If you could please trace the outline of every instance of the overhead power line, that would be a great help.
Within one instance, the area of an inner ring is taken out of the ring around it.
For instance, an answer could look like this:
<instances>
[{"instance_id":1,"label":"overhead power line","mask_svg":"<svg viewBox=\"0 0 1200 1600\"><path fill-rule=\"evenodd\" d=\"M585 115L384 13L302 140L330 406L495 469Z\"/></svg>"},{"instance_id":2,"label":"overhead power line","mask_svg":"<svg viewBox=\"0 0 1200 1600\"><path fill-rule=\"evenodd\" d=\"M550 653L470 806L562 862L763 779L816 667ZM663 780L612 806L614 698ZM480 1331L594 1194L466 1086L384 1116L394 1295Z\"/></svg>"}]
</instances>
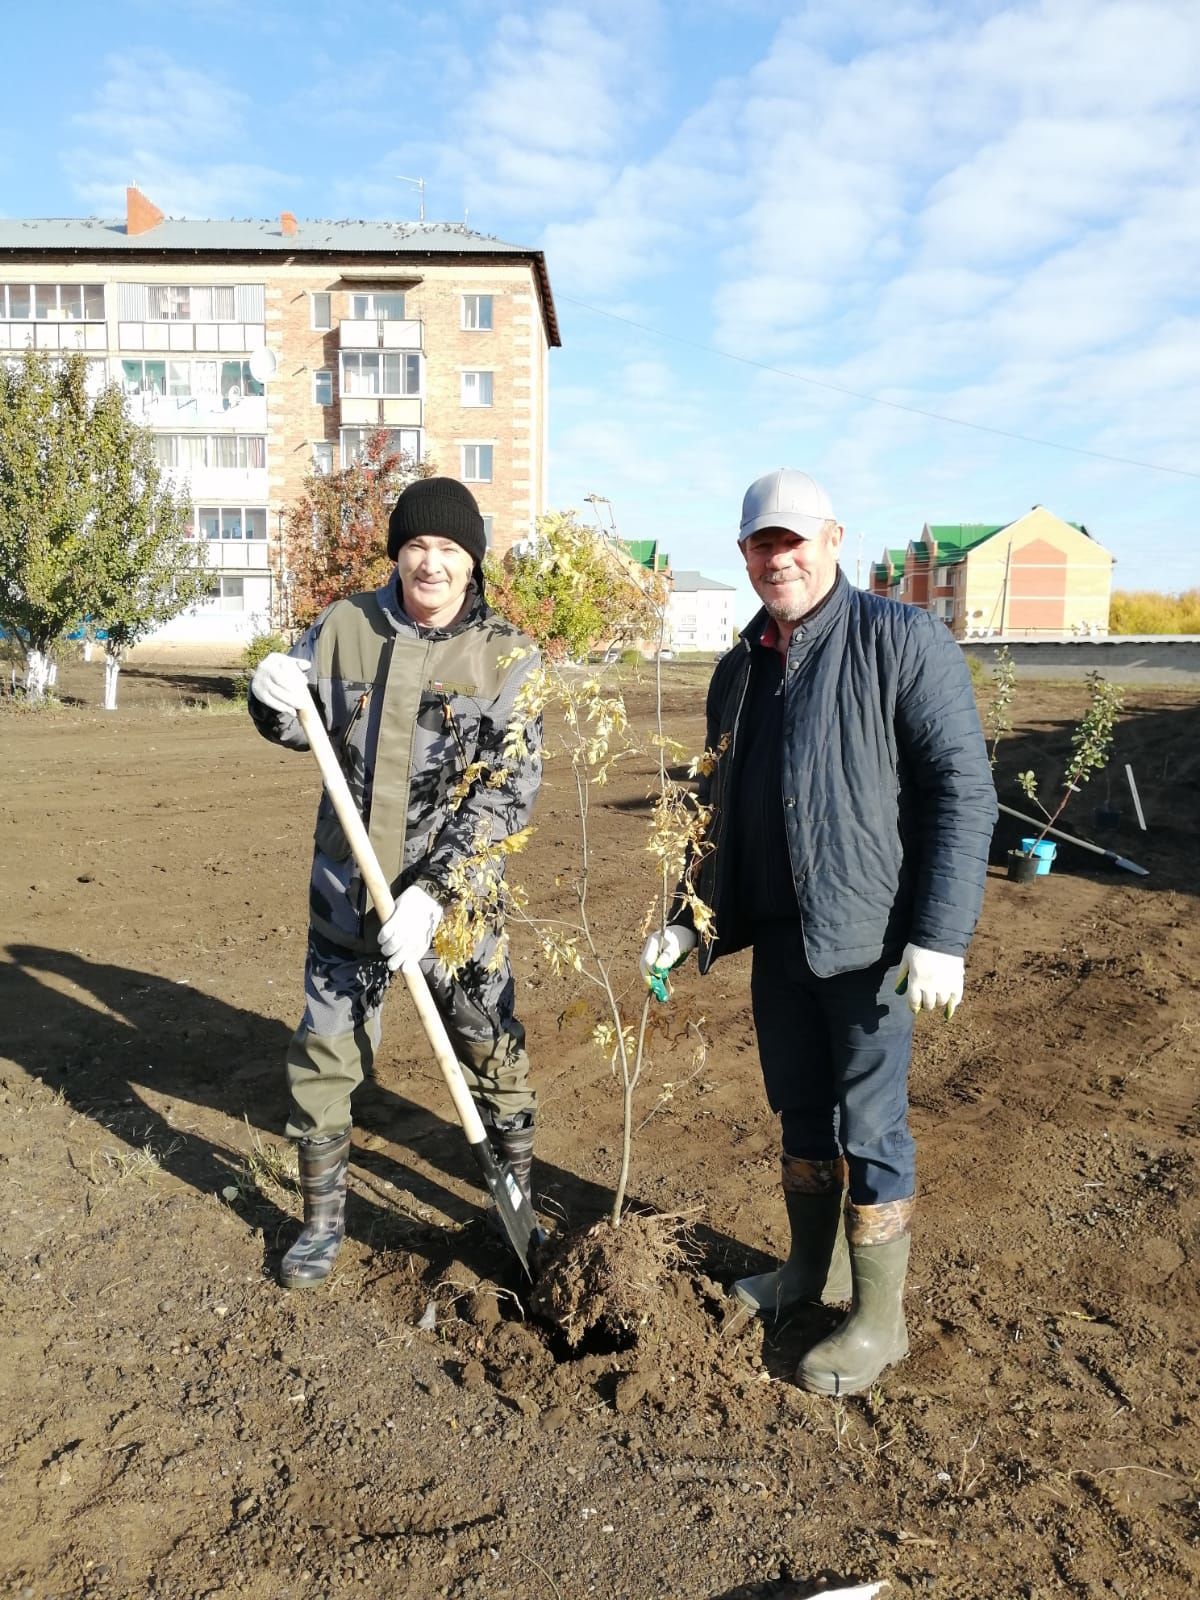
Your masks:
<instances>
[{"instance_id":1,"label":"overhead power line","mask_svg":"<svg viewBox=\"0 0 1200 1600\"><path fill-rule=\"evenodd\" d=\"M1106 462L1200 481L1200 471L1192 470L1120 456L971 421L867 393L758 360L652 326L559 293L555 299L659 338L750 367L870 404L1013 441L1074 454Z\"/></svg>"}]
</instances>

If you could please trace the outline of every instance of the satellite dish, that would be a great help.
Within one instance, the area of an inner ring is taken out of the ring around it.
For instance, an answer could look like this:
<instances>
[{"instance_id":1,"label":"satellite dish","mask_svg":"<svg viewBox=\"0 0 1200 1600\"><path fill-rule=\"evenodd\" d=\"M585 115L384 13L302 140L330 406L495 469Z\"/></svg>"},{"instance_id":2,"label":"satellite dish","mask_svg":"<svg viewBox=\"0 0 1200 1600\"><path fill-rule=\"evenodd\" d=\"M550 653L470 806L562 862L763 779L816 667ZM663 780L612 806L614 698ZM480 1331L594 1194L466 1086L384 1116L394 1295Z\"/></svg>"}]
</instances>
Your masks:
<instances>
[{"instance_id":1,"label":"satellite dish","mask_svg":"<svg viewBox=\"0 0 1200 1600\"><path fill-rule=\"evenodd\" d=\"M251 376L258 382L265 383L275 375L278 365L278 361L275 352L264 346L257 349L250 355L248 364Z\"/></svg>"}]
</instances>

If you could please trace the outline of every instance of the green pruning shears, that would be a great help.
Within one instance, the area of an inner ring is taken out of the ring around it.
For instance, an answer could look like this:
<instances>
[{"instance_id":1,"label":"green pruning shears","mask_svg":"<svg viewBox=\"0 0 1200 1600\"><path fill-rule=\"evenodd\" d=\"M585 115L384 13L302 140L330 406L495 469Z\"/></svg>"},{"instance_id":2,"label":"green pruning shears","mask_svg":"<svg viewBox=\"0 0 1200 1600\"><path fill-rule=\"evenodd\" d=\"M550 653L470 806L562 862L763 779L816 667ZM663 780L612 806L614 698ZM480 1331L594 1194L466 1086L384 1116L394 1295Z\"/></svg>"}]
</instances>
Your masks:
<instances>
[{"instance_id":1,"label":"green pruning shears","mask_svg":"<svg viewBox=\"0 0 1200 1600\"><path fill-rule=\"evenodd\" d=\"M670 965L655 964L651 969L647 977L646 981L652 995L658 1002L666 1002L671 994L666 978L670 970Z\"/></svg>"}]
</instances>

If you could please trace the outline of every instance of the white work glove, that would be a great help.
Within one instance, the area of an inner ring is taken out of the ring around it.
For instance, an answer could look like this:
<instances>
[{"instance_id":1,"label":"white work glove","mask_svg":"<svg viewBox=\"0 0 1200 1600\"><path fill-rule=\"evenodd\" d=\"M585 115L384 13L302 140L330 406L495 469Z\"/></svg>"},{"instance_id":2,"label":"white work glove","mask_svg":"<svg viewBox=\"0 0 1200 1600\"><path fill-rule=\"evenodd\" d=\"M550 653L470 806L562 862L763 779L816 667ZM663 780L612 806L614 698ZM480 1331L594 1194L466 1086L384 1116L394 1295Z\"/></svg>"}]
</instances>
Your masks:
<instances>
[{"instance_id":1,"label":"white work glove","mask_svg":"<svg viewBox=\"0 0 1200 1600\"><path fill-rule=\"evenodd\" d=\"M964 985L964 962L962 957L938 952L910 943L904 949L897 978L896 991L899 995L907 992L907 1002L914 1015L924 1009L942 1009L948 1021L962 1000Z\"/></svg>"},{"instance_id":2,"label":"white work glove","mask_svg":"<svg viewBox=\"0 0 1200 1600\"><path fill-rule=\"evenodd\" d=\"M390 971L394 972L406 963L419 961L429 949L444 911L439 902L415 883L401 893L391 916L381 926L379 936L380 949Z\"/></svg>"},{"instance_id":3,"label":"white work glove","mask_svg":"<svg viewBox=\"0 0 1200 1600\"><path fill-rule=\"evenodd\" d=\"M250 682L250 690L258 700L269 708L285 716L293 716L300 707L311 700L306 672L311 663L280 652L271 652L262 659L256 668Z\"/></svg>"},{"instance_id":4,"label":"white work glove","mask_svg":"<svg viewBox=\"0 0 1200 1600\"><path fill-rule=\"evenodd\" d=\"M654 990L659 999L665 998L665 986L663 980L666 972L678 965L697 945L697 937L694 931L685 925L672 924L649 936L644 945L640 959L640 971L646 985Z\"/></svg>"}]
</instances>

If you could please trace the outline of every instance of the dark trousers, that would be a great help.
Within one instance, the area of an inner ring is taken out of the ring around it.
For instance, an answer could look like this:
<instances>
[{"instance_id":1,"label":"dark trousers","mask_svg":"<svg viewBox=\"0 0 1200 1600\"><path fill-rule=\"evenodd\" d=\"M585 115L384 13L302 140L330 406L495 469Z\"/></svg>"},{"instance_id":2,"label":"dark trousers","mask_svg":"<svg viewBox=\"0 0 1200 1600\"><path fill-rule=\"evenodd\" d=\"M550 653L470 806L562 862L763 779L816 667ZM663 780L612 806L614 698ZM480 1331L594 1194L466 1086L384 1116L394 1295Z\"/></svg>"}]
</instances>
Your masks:
<instances>
[{"instance_id":1,"label":"dark trousers","mask_svg":"<svg viewBox=\"0 0 1200 1600\"><path fill-rule=\"evenodd\" d=\"M915 1147L907 1122L907 1085L914 1019L904 998L894 993L898 966L881 963L862 970L821 979L812 973L805 956L799 921L759 924L753 944L752 1002L765 1087L771 1109L781 1116L783 1149L790 1155L811 1160L830 1160L844 1153L849 1170L849 1197L856 1205L874 1205L911 1197L915 1189Z\"/></svg>"}]
</instances>

